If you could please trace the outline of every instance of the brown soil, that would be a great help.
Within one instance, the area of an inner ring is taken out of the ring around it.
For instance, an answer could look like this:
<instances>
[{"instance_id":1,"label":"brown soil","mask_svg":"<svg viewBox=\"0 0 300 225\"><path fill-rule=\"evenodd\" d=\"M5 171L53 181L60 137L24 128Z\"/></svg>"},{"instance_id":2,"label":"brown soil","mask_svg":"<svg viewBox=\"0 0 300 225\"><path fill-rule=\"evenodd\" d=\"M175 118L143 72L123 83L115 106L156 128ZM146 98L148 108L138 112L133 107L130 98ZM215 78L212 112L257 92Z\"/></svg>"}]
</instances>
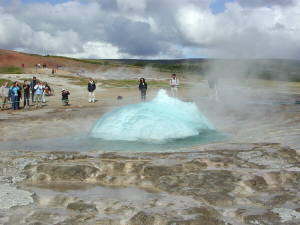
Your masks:
<instances>
[{"instance_id":1,"label":"brown soil","mask_svg":"<svg viewBox=\"0 0 300 225\"><path fill-rule=\"evenodd\" d=\"M35 55L31 55L8 50L1 50L0 48L0 67L8 66L12 66L21 67L23 63L27 69L29 67L33 67L37 64L42 64L40 65L46 64L48 68L51 67L55 67L59 66L64 67L78 67L76 68L82 67L92 69L99 67L99 65L85 63L69 59L59 58L54 58Z\"/></svg>"}]
</instances>

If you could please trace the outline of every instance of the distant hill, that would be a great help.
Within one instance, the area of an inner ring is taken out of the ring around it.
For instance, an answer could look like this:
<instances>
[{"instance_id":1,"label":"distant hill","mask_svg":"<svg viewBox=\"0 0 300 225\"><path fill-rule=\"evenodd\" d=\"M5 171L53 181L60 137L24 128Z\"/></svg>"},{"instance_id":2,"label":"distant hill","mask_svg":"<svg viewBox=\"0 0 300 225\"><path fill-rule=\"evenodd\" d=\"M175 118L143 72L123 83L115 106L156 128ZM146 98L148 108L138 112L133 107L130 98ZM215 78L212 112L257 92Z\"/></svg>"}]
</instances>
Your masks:
<instances>
[{"instance_id":1,"label":"distant hill","mask_svg":"<svg viewBox=\"0 0 300 225\"><path fill-rule=\"evenodd\" d=\"M83 60L57 56L44 56L33 54L22 53L14 51L6 50L1 50L0 48L0 67L22 67L23 63L26 68L29 67L33 67L37 64L41 64L41 65L45 64L49 68L63 67L74 68L79 68L94 69L98 67L102 63L93 63L88 61L90 60Z\"/></svg>"},{"instance_id":2,"label":"distant hill","mask_svg":"<svg viewBox=\"0 0 300 225\"><path fill-rule=\"evenodd\" d=\"M235 77L239 76L241 77L267 79L296 81L300 81L300 60L284 59L187 59L165 60L148 60L126 59L117 59L115 60L108 60L118 64L120 64L141 67L153 67L162 72L181 73L187 73L205 75L216 75L220 77Z\"/></svg>"},{"instance_id":3,"label":"distant hill","mask_svg":"<svg viewBox=\"0 0 300 225\"><path fill-rule=\"evenodd\" d=\"M278 59L182 59L160 60L127 59L80 59L58 56L45 56L23 53L7 50L0 50L0 67L22 67L22 63L27 67L33 67L37 64L46 64L48 68L63 67L72 68L74 71L79 70L105 70L118 67L134 68L141 69L148 67L155 69L156 71L172 73L184 73L195 74L204 76L211 75L215 75L223 77L237 76L246 77L253 77L263 79L288 80L291 81L300 81L300 60Z\"/></svg>"}]
</instances>

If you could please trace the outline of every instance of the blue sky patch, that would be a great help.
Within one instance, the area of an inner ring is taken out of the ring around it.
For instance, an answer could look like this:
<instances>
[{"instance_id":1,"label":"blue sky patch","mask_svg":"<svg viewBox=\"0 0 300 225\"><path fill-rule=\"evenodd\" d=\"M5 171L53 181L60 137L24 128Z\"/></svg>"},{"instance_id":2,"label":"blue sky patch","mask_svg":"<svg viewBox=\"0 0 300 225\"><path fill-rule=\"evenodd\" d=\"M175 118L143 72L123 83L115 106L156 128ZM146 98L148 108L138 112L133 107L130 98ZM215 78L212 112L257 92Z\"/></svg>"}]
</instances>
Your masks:
<instances>
[{"instance_id":1,"label":"blue sky patch","mask_svg":"<svg viewBox=\"0 0 300 225\"><path fill-rule=\"evenodd\" d=\"M212 4L210 6L211 10L214 14L218 14L224 12L226 8L225 9L225 4L229 2L233 2L236 0L214 0Z\"/></svg>"}]
</instances>

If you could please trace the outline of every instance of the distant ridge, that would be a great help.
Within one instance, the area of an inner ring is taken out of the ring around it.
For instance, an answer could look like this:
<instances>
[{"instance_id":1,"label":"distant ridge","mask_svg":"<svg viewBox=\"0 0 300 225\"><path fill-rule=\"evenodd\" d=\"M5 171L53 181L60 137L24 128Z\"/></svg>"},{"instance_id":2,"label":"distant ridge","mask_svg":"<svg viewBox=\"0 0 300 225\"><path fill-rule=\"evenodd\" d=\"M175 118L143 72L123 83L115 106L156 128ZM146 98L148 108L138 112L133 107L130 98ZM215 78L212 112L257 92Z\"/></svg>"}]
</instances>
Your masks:
<instances>
[{"instance_id":1,"label":"distant ridge","mask_svg":"<svg viewBox=\"0 0 300 225\"><path fill-rule=\"evenodd\" d=\"M218 73L225 77L231 74L239 75L239 73L247 77L252 77L264 79L286 80L295 81L300 81L300 60L294 59L209 59L205 58L177 59L152 59L79 59L60 56L44 56L33 54L24 53L8 50L0 50L0 67L10 67L8 66L21 67L23 63L25 67L33 67L37 64L46 64L48 68L62 67L66 67L74 69L74 71L87 70L96 71L112 69L117 67L143 69L149 67L160 72L197 74L206 75L213 72Z\"/></svg>"}]
</instances>

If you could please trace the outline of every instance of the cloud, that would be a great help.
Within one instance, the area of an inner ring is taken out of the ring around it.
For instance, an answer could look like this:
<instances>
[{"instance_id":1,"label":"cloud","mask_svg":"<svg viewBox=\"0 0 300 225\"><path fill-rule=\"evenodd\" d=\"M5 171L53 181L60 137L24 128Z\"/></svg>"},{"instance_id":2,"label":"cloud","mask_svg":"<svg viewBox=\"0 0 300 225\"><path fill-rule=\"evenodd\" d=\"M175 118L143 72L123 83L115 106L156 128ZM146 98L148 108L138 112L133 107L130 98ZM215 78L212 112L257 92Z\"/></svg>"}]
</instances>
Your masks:
<instances>
[{"instance_id":1,"label":"cloud","mask_svg":"<svg viewBox=\"0 0 300 225\"><path fill-rule=\"evenodd\" d=\"M28 3L23 3L19 0L10 1L0 0L0 48L9 49L21 49L27 52L32 52L62 55L68 55L73 57L108 58L170 58L193 57L253 57L286 58L299 58L300 46L299 42L300 36L300 23L298 19L298 13L300 9L300 2L292 0L271 0L267 1L259 0L248 1L244 0L238 0L226 3L224 12L215 14L211 11L210 6L215 0L102 0L86 1L72 0L54 4L39 1Z\"/></svg>"},{"instance_id":2,"label":"cloud","mask_svg":"<svg viewBox=\"0 0 300 225\"><path fill-rule=\"evenodd\" d=\"M296 4L296 0L267 0L269 1L261 0L237 0L237 1L241 6L246 7L257 7L272 6L276 5L281 6L292 6Z\"/></svg>"},{"instance_id":3,"label":"cloud","mask_svg":"<svg viewBox=\"0 0 300 225\"><path fill-rule=\"evenodd\" d=\"M300 4L288 8L276 6L271 7L261 7L254 10L240 6L238 3L228 3L225 12L221 14L215 15L208 11L202 11L192 6L185 6L178 12L177 23L186 39L192 42L196 45L202 46L206 55L213 57L241 57L250 58L254 57L281 58L299 58L299 51L300 47L298 39L300 38L300 21L295 20L300 9Z\"/></svg>"},{"instance_id":4,"label":"cloud","mask_svg":"<svg viewBox=\"0 0 300 225\"><path fill-rule=\"evenodd\" d=\"M82 51L72 54L73 57L78 58L85 58L87 54L90 58L96 59L99 58L110 58L114 59L127 58L129 57L129 55L120 53L119 49L111 44L110 43L100 42L88 42L83 45L83 51ZM70 54L64 54L63 55L67 56Z\"/></svg>"}]
</instances>

